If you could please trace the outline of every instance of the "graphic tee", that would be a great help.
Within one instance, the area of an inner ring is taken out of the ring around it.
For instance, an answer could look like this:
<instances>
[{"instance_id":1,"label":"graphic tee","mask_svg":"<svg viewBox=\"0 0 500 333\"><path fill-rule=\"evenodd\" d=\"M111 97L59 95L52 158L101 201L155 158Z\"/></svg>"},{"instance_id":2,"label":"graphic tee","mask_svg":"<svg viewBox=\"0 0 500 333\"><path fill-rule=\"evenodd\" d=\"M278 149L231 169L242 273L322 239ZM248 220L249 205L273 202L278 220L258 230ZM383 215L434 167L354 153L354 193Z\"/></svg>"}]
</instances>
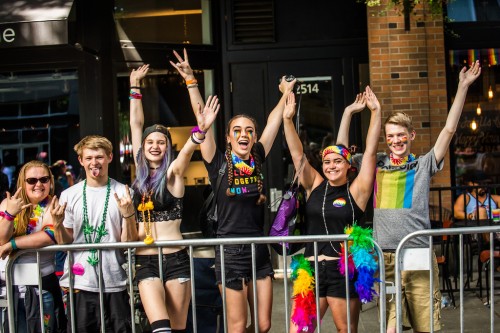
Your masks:
<instances>
[{"instance_id":1,"label":"graphic tee","mask_svg":"<svg viewBox=\"0 0 500 333\"><path fill-rule=\"evenodd\" d=\"M247 175L233 166L233 184L230 190L235 196L230 197L225 194L229 186L228 181L228 168L227 165L216 197L217 207L218 226L217 235L220 238L254 236L264 236L264 212L265 204L257 205L256 203L259 197L256 169L256 167L251 175ZM223 153L217 150L212 161L209 163L205 162L211 184L216 184L219 171L226 159ZM254 147L254 152L263 163L265 159L265 150L261 143L257 142ZM245 161L248 165L250 161Z\"/></svg>"},{"instance_id":2,"label":"graphic tee","mask_svg":"<svg viewBox=\"0 0 500 333\"><path fill-rule=\"evenodd\" d=\"M384 153L377 154L377 162L373 201L374 207L373 227L375 239L383 250L395 250L402 239L407 235L413 232L431 228L429 214L429 190L432 176L443 168L444 162L437 164L433 149L426 154L412 161L400 166L392 166L388 155ZM418 237L406 243L406 247L428 247L428 237ZM362 155L354 155L354 162L360 166Z\"/></svg>"}]
</instances>

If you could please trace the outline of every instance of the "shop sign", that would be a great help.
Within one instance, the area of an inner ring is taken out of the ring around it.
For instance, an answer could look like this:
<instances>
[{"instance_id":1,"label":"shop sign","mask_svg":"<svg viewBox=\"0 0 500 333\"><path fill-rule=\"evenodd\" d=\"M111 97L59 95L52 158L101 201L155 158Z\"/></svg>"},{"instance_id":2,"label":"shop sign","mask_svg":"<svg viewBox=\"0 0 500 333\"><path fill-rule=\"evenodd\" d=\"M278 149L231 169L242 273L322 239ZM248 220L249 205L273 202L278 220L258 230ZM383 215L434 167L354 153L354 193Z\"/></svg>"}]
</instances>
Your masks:
<instances>
[{"instance_id":1,"label":"shop sign","mask_svg":"<svg viewBox=\"0 0 500 333\"><path fill-rule=\"evenodd\" d=\"M63 21L45 21L19 22L4 24L0 24L0 49L20 47L40 46L59 45L68 44L68 32L67 21Z\"/></svg>"}]
</instances>

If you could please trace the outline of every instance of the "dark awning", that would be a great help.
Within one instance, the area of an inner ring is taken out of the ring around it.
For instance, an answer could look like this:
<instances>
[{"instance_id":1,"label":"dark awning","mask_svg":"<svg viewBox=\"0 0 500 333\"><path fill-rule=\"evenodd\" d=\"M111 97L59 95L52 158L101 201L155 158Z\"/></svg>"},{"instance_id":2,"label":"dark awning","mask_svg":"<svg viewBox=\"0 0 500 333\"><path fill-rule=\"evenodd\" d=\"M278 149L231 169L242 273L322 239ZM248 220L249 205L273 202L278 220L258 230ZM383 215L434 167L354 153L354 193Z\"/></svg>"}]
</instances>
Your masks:
<instances>
[{"instance_id":1,"label":"dark awning","mask_svg":"<svg viewBox=\"0 0 500 333\"><path fill-rule=\"evenodd\" d=\"M0 4L0 48L7 48L33 46L61 45L68 43L68 21L72 12L73 0L51 0L47 1L27 0L2 0Z\"/></svg>"}]
</instances>

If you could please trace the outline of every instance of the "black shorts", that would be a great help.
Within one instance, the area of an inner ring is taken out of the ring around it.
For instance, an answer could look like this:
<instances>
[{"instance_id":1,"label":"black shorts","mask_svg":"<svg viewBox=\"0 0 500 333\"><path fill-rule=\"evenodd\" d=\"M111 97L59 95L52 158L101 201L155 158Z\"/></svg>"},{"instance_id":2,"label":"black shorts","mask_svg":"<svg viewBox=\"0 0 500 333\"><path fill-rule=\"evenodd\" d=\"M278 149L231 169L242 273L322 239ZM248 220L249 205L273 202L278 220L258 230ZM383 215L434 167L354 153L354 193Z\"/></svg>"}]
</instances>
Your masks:
<instances>
[{"instance_id":1,"label":"black shorts","mask_svg":"<svg viewBox=\"0 0 500 333\"><path fill-rule=\"evenodd\" d=\"M338 267L339 261L337 260L324 260L318 262L318 273L319 293L319 297L324 297L328 296L331 297L346 298L346 293L345 276L341 274ZM354 282L357 276L355 275L353 279L349 281L349 294L351 299L359 297L355 289ZM309 261L310 265L314 270L314 261Z\"/></svg>"},{"instance_id":2,"label":"black shorts","mask_svg":"<svg viewBox=\"0 0 500 333\"><path fill-rule=\"evenodd\" d=\"M252 265L251 244L245 244L241 245L224 245L225 278L226 286L227 287L234 290L243 290L243 281L245 284L252 280ZM269 276L274 277L274 271L271 263L269 250L267 245L263 244L256 244L256 253L255 257L256 263L256 279L262 279ZM220 246L216 246L216 264L215 262L217 284L222 283L220 250Z\"/></svg>"},{"instance_id":3,"label":"black shorts","mask_svg":"<svg viewBox=\"0 0 500 333\"><path fill-rule=\"evenodd\" d=\"M186 248L173 253L162 255L162 262L163 282L170 280L181 278L186 279L190 279L190 266L189 255ZM135 280L137 284L142 280L150 278L160 278L160 269L158 255L135 255L135 261L136 273Z\"/></svg>"},{"instance_id":4,"label":"black shorts","mask_svg":"<svg viewBox=\"0 0 500 333\"><path fill-rule=\"evenodd\" d=\"M130 306L128 293L126 290L121 292L103 293L104 303L105 332L128 333L132 331L131 325ZM100 308L99 293L80 290L73 294L75 305L74 305L76 322L75 321L76 332L87 333L91 333L100 332L101 321ZM67 331L71 333L71 312L68 307L68 318ZM68 305L70 305L70 298L68 294Z\"/></svg>"}]
</instances>

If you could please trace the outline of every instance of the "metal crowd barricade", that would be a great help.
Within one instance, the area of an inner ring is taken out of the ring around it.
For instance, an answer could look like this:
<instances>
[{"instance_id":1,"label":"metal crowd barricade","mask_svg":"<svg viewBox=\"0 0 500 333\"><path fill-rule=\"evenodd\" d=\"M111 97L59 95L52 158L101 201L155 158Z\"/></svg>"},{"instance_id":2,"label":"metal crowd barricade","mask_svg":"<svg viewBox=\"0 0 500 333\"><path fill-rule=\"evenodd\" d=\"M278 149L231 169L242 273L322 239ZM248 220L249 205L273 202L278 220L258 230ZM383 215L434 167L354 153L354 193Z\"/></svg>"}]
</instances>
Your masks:
<instances>
[{"instance_id":1,"label":"metal crowd barricade","mask_svg":"<svg viewBox=\"0 0 500 333\"><path fill-rule=\"evenodd\" d=\"M252 257L252 278L254 303L253 310L255 323L258 323L256 272L256 244L263 244L280 243L283 248L283 253L286 253L286 243L299 243L314 242L315 270L315 280L318 281L318 242L334 241L343 242L347 248L348 235L342 234L340 235L269 237L223 238L213 239L186 239L175 241L158 241L153 244L160 250L158 255L161 273L162 269L162 248L184 246L188 248L190 257L191 277L191 296L193 327L194 332L197 332L196 306L196 290L194 274L194 249L198 247L215 246L220 246L221 262L224 263L224 245L235 245L250 244ZM41 285L42 278L39 267L39 252L68 251L69 268L73 266L71 252L81 250L97 249L99 259L103 250L118 249L127 250L128 266L128 288L131 314L132 332L136 332L134 316L135 312L132 263L132 249L152 246L139 242L129 242L127 243L75 244L67 245L55 245L39 249L21 250L11 255L6 266L6 281L9 327L9 332L15 332L13 290L13 265L16 258L23 254L31 252L37 253L38 285ZM386 332L385 307L386 290L384 281L385 277L384 265L379 265L379 278L382 282L379 293L380 305L380 333ZM290 310L289 299L288 270L285 268L283 281L285 293L285 332L289 331ZM101 260L97 267L99 273L99 294L101 323L104 323L103 288ZM71 318L74 318L74 307L73 292L74 274L70 268L70 281L68 294L70 307L68 309ZM224 320L224 331L228 332L226 311L227 309L225 288L222 288L222 296ZM347 317L349 323L351 319L349 303L349 279L346 273L345 281L347 300ZM42 331L44 331L43 318L42 293L40 291L39 295ZM379 259L379 263L383 261L382 251L378 245L374 243ZM320 318L319 296L316 296L317 313L317 318ZM225 264L221 268L223 286L225 286ZM71 331L76 332L74 320L71 320ZM287 259L285 255L284 260L284 267L288 267ZM346 255L343 259L347 268L348 259ZM321 333L321 325L317 325L317 332ZM101 324L101 332L105 333L105 327ZM316 283L316 295L318 294L319 287ZM256 333L259 325L254 325ZM351 332L350 325L347 332Z\"/></svg>"},{"instance_id":2,"label":"metal crowd barricade","mask_svg":"<svg viewBox=\"0 0 500 333\"><path fill-rule=\"evenodd\" d=\"M402 331L403 327L402 318L402 294L401 267L402 263L401 256L406 243L412 239L419 237L429 237L429 258L428 256L430 271L430 287L429 292L430 296L430 304L433 304L433 294L434 282L432 269L433 253L433 236L454 235L459 235L459 256L460 310L460 332L464 332L464 283L463 250L464 246L463 239L463 235L469 234L490 233L490 239L493 239L493 234L500 231L500 225L496 226L476 227L456 228L434 229L423 230L412 233L403 238L396 249L395 256L395 273L396 295L396 329L398 333ZM493 297L494 299L494 265L493 260L490 260L490 267L489 271L490 277L489 283L490 293L490 332L494 333L494 319L495 315ZM433 306L430 306L430 322L431 332L434 332L434 319L433 321L434 310ZM490 242L490 259L493 258L494 248L493 242Z\"/></svg>"}]
</instances>

